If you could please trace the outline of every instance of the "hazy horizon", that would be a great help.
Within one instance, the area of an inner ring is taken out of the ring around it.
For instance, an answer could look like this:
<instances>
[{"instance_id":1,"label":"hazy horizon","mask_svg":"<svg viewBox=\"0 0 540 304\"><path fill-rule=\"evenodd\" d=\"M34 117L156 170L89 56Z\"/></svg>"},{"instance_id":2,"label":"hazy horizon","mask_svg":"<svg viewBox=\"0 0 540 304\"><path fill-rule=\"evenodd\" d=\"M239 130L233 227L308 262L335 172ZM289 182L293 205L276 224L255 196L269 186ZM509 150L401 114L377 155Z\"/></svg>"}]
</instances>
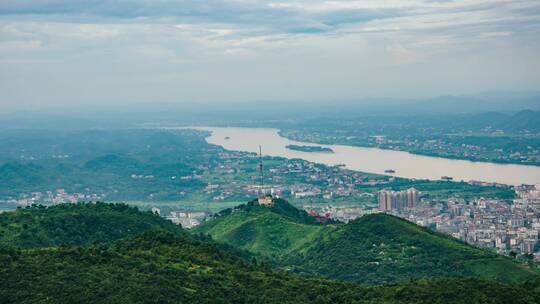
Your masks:
<instances>
[{"instance_id":1,"label":"hazy horizon","mask_svg":"<svg viewBox=\"0 0 540 304\"><path fill-rule=\"evenodd\" d=\"M91 117L98 115L116 116L121 115L153 115L161 113L167 116L190 113L203 115L224 114L248 118L262 115L267 119L281 119L285 116L296 116L304 114L317 115L383 115L398 116L402 115L465 114L475 114L493 112L512 114L526 110L540 111L540 92L511 92L495 91L466 95L456 95L436 96L424 98L408 98L370 97L338 100L334 99L288 100L260 100L238 101L222 100L193 102L195 101L165 102L158 101L138 102L121 101L105 103L96 103L42 104L38 105L0 108L0 119L9 119L9 117L36 117L40 116Z\"/></svg>"},{"instance_id":2,"label":"hazy horizon","mask_svg":"<svg viewBox=\"0 0 540 304\"><path fill-rule=\"evenodd\" d=\"M0 103L4 111L56 107L73 107L95 105L123 105L158 102L165 103L199 102L312 101L360 100L378 97L405 99L452 95L464 95L487 91L539 91L540 83L537 73L540 68L540 3L536 1L309 1L270 2L217 0L203 3L196 1L64 1L9 1L0 2Z\"/></svg>"}]
</instances>

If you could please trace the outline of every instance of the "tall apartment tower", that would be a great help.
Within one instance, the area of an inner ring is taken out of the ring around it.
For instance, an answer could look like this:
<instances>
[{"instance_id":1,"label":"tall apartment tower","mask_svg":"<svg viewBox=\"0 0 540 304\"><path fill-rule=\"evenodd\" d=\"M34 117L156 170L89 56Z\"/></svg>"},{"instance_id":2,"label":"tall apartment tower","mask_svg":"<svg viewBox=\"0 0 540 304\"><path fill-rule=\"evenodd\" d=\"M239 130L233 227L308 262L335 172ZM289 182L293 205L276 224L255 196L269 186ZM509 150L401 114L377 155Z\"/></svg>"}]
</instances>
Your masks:
<instances>
[{"instance_id":1,"label":"tall apartment tower","mask_svg":"<svg viewBox=\"0 0 540 304\"><path fill-rule=\"evenodd\" d=\"M388 211L392 209L392 205L393 197L392 191L385 190L381 190L378 194L379 202L379 209L383 211Z\"/></svg>"},{"instance_id":2,"label":"tall apartment tower","mask_svg":"<svg viewBox=\"0 0 540 304\"><path fill-rule=\"evenodd\" d=\"M383 211L390 211L392 210L401 211L406 208L413 208L416 206L420 192L413 188L411 188L406 190L400 191L382 190L378 192L379 209Z\"/></svg>"},{"instance_id":3,"label":"tall apartment tower","mask_svg":"<svg viewBox=\"0 0 540 304\"><path fill-rule=\"evenodd\" d=\"M404 191L394 192L394 207L393 209L400 211L404 209L407 205L407 193Z\"/></svg>"},{"instance_id":4,"label":"tall apartment tower","mask_svg":"<svg viewBox=\"0 0 540 304\"><path fill-rule=\"evenodd\" d=\"M418 202L419 198L420 192L414 188L409 188L406 193L407 193L407 207L410 208L414 208Z\"/></svg>"},{"instance_id":5,"label":"tall apartment tower","mask_svg":"<svg viewBox=\"0 0 540 304\"><path fill-rule=\"evenodd\" d=\"M386 198L383 192L384 191L379 191L378 195L379 209L379 210L384 211L386 210Z\"/></svg>"}]
</instances>

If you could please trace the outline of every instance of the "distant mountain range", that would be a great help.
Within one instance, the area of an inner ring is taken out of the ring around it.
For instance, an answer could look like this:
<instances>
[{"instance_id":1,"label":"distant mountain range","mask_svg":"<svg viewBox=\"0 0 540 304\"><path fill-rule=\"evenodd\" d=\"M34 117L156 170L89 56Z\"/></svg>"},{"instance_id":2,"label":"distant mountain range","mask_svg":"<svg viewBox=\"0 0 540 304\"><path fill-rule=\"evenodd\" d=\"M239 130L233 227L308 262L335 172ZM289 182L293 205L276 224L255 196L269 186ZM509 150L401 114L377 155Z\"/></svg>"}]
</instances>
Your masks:
<instances>
[{"instance_id":1,"label":"distant mountain range","mask_svg":"<svg viewBox=\"0 0 540 304\"><path fill-rule=\"evenodd\" d=\"M329 224L323 225L306 221L307 214L302 211L297 215L284 214L281 210L293 208L285 200L275 199L273 207L259 206L255 202L239 207L195 228L193 232L209 234L214 239L251 252L274 258L281 266L303 275L316 276L373 284L395 283L413 279L443 277L472 277L509 282L521 281L536 277L529 269L507 258L469 245L445 235L431 231L390 215L382 214L368 215L347 224Z\"/></svg>"},{"instance_id":2,"label":"distant mountain range","mask_svg":"<svg viewBox=\"0 0 540 304\"><path fill-rule=\"evenodd\" d=\"M540 131L540 111L524 110L511 116L501 120L501 121L497 126L504 130L514 131L519 130Z\"/></svg>"},{"instance_id":3,"label":"distant mountain range","mask_svg":"<svg viewBox=\"0 0 540 304\"><path fill-rule=\"evenodd\" d=\"M420 114L460 114L490 112L515 113L521 110L526 109L540 110L540 94L536 93L528 94L494 93L486 94L462 95L452 96L443 96L417 101L412 101L404 103L404 107L398 109L409 114L413 113Z\"/></svg>"},{"instance_id":4,"label":"distant mountain range","mask_svg":"<svg viewBox=\"0 0 540 304\"><path fill-rule=\"evenodd\" d=\"M231 240L242 240L251 251L261 253L282 249L278 254L293 259L293 253L298 253L296 259L305 259L304 264L325 263L346 252L351 261L341 260L344 266L334 265L340 270L362 260L354 257L366 255L356 251L362 248L379 254L388 263L404 262L404 255L413 260L412 265L417 265L419 257L440 263L424 266L440 274L436 267L444 267L441 263L451 262L466 251L480 260L463 260L463 263L475 263L478 271L506 277L524 273L534 280L518 284L507 284L470 278L445 278L404 282L400 284L373 287L333 280L303 278L273 266L260 257L227 245L217 243L200 234L191 236L179 227L154 214L123 205L93 204L76 204L26 208L0 215L0 296L3 303L314 303L535 303L540 299L539 281L525 270L509 261L499 263L496 257L487 255L483 257L481 251L423 230L400 220L387 216L368 217L351 225L319 224L302 212L280 200L269 208L250 204L225 212L214 222L209 222L205 226L215 232L222 228L246 224L247 229L238 228ZM302 241L303 230L312 231L306 241ZM246 244L257 242L261 247L251 247ZM424 255L411 255L411 251L424 253ZM339 250L331 244L338 244L343 247ZM434 247L430 250L425 249L424 244ZM399 253L398 246L403 246L403 252ZM272 232L271 239L263 239ZM438 259L429 258L436 253ZM313 266L317 272L323 268Z\"/></svg>"},{"instance_id":5,"label":"distant mountain range","mask_svg":"<svg viewBox=\"0 0 540 304\"><path fill-rule=\"evenodd\" d=\"M505 114L497 112L487 112L478 114L464 115L453 117L448 117L448 124L475 129L487 127L491 127L493 130L500 129L508 132L523 131L540 132L540 111L527 110L523 110L513 114Z\"/></svg>"},{"instance_id":6,"label":"distant mountain range","mask_svg":"<svg viewBox=\"0 0 540 304\"><path fill-rule=\"evenodd\" d=\"M493 112L512 114L528 109L532 111L540 111L540 92L521 93L517 92L493 92L479 94L442 96L431 98L363 98L344 100L283 101L263 100L248 102L234 102L228 101L200 103L149 103L133 104L129 106L93 107L88 106L69 109L43 109L39 111L31 111L7 113L0 112L0 128L11 129L66 130L124 128L147 123L183 124L196 125L202 124L211 125L243 124L253 126L263 122L267 125L273 122L280 122L325 116L344 118L361 115L383 115L387 116L404 115L451 115L474 114Z\"/></svg>"}]
</instances>

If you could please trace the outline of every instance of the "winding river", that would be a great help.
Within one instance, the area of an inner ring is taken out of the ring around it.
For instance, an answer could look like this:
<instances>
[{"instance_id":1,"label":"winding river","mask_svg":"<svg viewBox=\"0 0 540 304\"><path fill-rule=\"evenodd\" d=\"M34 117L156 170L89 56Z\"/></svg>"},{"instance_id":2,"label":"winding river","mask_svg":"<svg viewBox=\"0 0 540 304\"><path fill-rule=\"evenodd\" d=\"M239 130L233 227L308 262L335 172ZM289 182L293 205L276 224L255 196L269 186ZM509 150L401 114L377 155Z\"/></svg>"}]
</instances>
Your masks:
<instances>
[{"instance_id":1,"label":"winding river","mask_svg":"<svg viewBox=\"0 0 540 304\"><path fill-rule=\"evenodd\" d=\"M212 131L212 135L207 138L208 143L219 145L228 150L237 151L253 152L258 153L260 144L264 155L277 156L288 158L298 158L313 162L329 165L343 164L348 169L371 173L386 174L385 170L391 169L396 171L392 175L407 178L438 180L443 176L449 176L458 181L462 180L467 181L474 180L488 182L494 182L512 185L525 184L534 184L540 187L540 167L523 165L507 164L500 164L485 162L475 162L464 160L458 160L412 154L408 152L340 145L322 145L293 141L280 136L277 129L257 128L230 128L208 127L197 127L192 129ZM318 146L331 148L335 153L325 153L294 151L286 148L286 145L292 145Z\"/></svg>"}]
</instances>

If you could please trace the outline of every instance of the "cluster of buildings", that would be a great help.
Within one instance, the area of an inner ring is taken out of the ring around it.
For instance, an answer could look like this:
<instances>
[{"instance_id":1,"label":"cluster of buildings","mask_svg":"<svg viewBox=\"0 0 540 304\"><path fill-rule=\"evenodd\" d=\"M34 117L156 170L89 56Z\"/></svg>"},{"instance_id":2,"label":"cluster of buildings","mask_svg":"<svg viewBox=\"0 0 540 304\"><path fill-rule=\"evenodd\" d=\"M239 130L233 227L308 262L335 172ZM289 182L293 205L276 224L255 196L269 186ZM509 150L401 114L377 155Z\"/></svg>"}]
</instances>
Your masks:
<instances>
[{"instance_id":1,"label":"cluster of buildings","mask_svg":"<svg viewBox=\"0 0 540 304\"><path fill-rule=\"evenodd\" d=\"M329 219L348 222L364 215L372 213L385 212L408 220L415 223L452 236L475 246L491 249L501 254L540 261L540 191L533 186L523 185L515 188L517 198L511 202L495 199L478 198L470 201L456 198L451 198L445 201L435 202L424 198L420 199L421 192L413 188L401 191L381 190L378 194L378 207L370 208L366 206L352 207L328 205L323 207L307 203L303 207L309 214L322 220Z\"/></svg>"},{"instance_id":2,"label":"cluster of buildings","mask_svg":"<svg viewBox=\"0 0 540 304\"><path fill-rule=\"evenodd\" d=\"M364 205L359 207L341 206L329 205L323 206L311 204L303 205L303 209L311 216L319 219L320 222L324 222L329 219L335 220L347 223L365 215L370 214L374 212L374 210Z\"/></svg>"},{"instance_id":3,"label":"cluster of buildings","mask_svg":"<svg viewBox=\"0 0 540 304\"><path fill-rule=\"evenodd\" d=\"M183 226L181 228L189 229L200 224L203 221L210 215L203 211L181 210L179 211L170 211L169 215L165 217L167 219L171 221L175 224ZM159 214L161 213L159 208L152 208L152 212Z\"/></svg>"},{"instance_id":4,"label":"cluster of buildings","mask_svg":"<svg viewBox=\"0 0 540 304\"><path fill-rule=\"evenodd\" d=\"M46 205L68 203L76 203L80 201L96 201L103 200L106 195L104 194L95 194L73 193L69 193L63 189L58 189L54 191L23 193L17 198L2 200L0 200L0 203L12 204L16 205L25 206L29 206L35 204L44 204Z\"/></svg>"},{"instance_id":5,"label":"cluster of buildings","mask_svg":"<svg viewBox=\"0 0 540 304\"><path fill-rule=\"evenodd\" d=\"M386 211L423 226L431 227L436 230L450 235L466 242L480 247L492 249L502 254L513 256L523 256L540 260L540 245L539 241L540 231L540 191L531 186L516 187L517 198L510 204L502 200L480 198L467 202L462 199L449 199L444 203L428 204L400 210L396 209Z\"/></svg>"},{"instance_id":6,"label":"cluster of buildings","mask_svg":"<svg viewBox=\"0 0 540 304\"><path fill-rule=\"evenodd\" d=\"M384 190L379 191L378 196L378 202L379 210L384 211L393 211L391 210L401 211L407 208L414 208L418 202L420 194L420 192L414 188L408 188L410 189L400 191Z\"/></svg>"},{"instance_id":7,"label":"cluster of buildings","mask_svg":"<svg viewBox=\"0 0 540 304\"><path fill-rule=\"evenodd\" d=\"M303 209L311 216L322 219L330 219L345 222L351 221L368 214L382 212L386 212L400 214L405 210L412 210L418 207L421 192L413 188L409 188L408 190L396 191L385 189L378 192L378 208L372 208L367 205L361 205L357 207L347 206L339 206L331 204L327 205L309 204L304 204Z\"/></svg>"},{"instance_id":8,"label":"cluster of buildings","mask_svg":"<svg viewBox=\"0 0 540 304\"><path fill-rule=\"evenodd\" d=\"M265 165L265 173L263 189L264 193L292 200L303 202L314 200L321 200L330 201L338 199L350 199L350 200L371 198L376 194L359 190L364 186L375 186L388 184L394 178L368 176L362 173L345 170L339 166L332 167L319 165L298 159L293 160L267 161ZM200 172L199 179L209 181L202 191L214 201L239 200L248 199L261 193L260 178L258 171L254 170L258 160L255 155L248 157L243 153L226 151L219 154L215 162L197 167ZM214 181L216 175L221 177L218 181Z\"/></svg>"}]
</instances>

